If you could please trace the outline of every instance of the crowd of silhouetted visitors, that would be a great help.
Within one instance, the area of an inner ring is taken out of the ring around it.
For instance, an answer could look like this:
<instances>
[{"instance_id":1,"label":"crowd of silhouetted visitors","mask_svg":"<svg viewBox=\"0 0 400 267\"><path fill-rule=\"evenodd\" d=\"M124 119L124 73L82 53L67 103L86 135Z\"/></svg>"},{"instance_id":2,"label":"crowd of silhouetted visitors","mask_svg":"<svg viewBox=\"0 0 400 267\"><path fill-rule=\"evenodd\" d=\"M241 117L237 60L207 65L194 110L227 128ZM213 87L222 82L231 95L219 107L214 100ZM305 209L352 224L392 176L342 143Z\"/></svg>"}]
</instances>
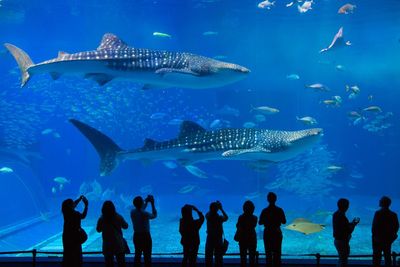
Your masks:
<instances>
[{"instance_id":1,"label":"crowd of silhouetted visitors","mask_svg":"<svg viewBox=\"0 0 400 267\"><path fill-rule=\"evenodd\" d=\"M257 238L256 229L257 223L264 226L263 238L267 266L279 267L281 263L282 234L281 225L286 223L284 210L276 205L277 195L271 192L267 194L268 206L262 210L259 219L254 215L255 205L249 199L243 203L243 213L238 217L234 239L239 245L241 266L255 266L256 262ZM220 201L211 203L205 216L195 206L187 204L182 207L179 228L183 250L182 266L196 266L200 241L199 230L207 219L207 235L205 247L205 263L206 267L214 266L219 267L223 265L223 257L226 253L229 243L225 238L223 227L223 223L229 219ZM63 241L63 267L82 267L82 244L87 240L88 236L81 226L81 220L86 217L88 209L88 200L82 195L77 200L67 199L62 204L62 211L64 218ZM103 241L102 250L106 267L114 266L114 257L119 267L126 267L125 257L130 251L127 241L123 237L122 229L128 229L128 224L121 215L117 213L114 204L110 201L105 201L102 207L101 214L96 227L97 232L101 232ZM133 208L130 214L133 227L134 267L141 266L141 258L143 253L145 267L151 266L152 242L150 231L150 220L158 217L153 196L149 195L144 199L138 196L133 199ZM381 259L383 253L385 261L385 266L391 266L391 245L396 240L399 227L398 215L390 210L391 201L389 197L384 196L380 200L379 204L381 208L374 214L372 228L373 266L380 266ZM339 258L338 267L347 266L350 253L350 241L352 233L361 219L357 217L350 222L346 215L350 203L348 199L340 198L337 203L338 208L332 218L334 243ZM84 209L82 213L74 209L82 200L84 204ZM152 212L147 212L146 208L150 202ZM197 213L197 218L193 219L193 212Z\"/></svg>"}]
</instances>

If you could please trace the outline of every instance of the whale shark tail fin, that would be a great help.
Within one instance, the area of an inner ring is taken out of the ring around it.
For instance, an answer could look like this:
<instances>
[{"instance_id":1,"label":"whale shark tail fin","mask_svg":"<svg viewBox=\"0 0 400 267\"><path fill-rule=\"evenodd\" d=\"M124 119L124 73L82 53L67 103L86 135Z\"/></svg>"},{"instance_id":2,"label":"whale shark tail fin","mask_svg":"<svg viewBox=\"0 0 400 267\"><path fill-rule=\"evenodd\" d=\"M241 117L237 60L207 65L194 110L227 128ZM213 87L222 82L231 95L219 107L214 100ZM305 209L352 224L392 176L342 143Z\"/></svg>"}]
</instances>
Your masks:
<instances>
[{"instance_id":1,"label":"whale shark tail fin","mask_svg":"<svg viewBox=\"0 0 400 267\"><path fill-rule=\"evenodd\" d=\"M15 60L16 60L21 72L21 87L23 87L28 81L30 77L28 70L29 67L34 66L34 64L27 53L21 49L11 44L7 43L3 44L7 49L13 56Z\"/></svg>"},{"instance_id":2,"label":"whale shark tail fin","mask_svg":"<svg viewBox=\"0 0 400 267\"><path fill-rule=\"evenodd\" d=\"M101 160L100 165L100 175L103 176L109 175L118 165L118 152L124 151L116 144L115 144L113 140L104 134L92 127L79 121L74 119L70 119L70 121L89 141L94 147L99 155Z\"/></svg>"}]
</instances>

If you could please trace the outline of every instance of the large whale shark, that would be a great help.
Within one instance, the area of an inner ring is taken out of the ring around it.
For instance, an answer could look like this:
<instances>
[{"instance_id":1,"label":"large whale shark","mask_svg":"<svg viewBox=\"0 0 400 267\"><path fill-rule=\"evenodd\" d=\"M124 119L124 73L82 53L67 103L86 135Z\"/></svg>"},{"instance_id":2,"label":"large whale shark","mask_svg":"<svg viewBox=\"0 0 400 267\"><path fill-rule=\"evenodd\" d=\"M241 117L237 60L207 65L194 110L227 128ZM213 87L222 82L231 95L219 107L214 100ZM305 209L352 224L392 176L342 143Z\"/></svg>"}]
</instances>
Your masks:
<instances>
[{"instance_id":1,"label":"large whale shark","mask_svg":"<svg viewBox=\"0 0 400 267\"><path fill-rule=\"evenodd\" d=\"M151 139L146 139L143 147L130 150L123 150L110 138L94 128L75 119L69 120L91 143L97 151L101 159L100 166L100 175L104 176L109 174L118 166L119 162L126 160L141 160L146 161L169 160L176 160L184 165L189 165L199 161L220 160L246 160L264 162L277 162L289 159L303 152L312 146L319 140L322 135L322 129L317 128L295 131L283 131L259 129L237 129L229 128L212 131L208 131L196 123L189 121L184 121L181 125L179 134L177 138L166 141L159 142Z\"/></svg>"},{"instance_id":2,"label":"large whale shark","mask_svg":"<svg viewBox=\"0 0 400 267\"><path fill-rule=\"evenodd\" d=\"M96 81L101 86L114 79L128 79L143 84L143 89L156 88L181 87L198 89L222 86L245 78L250 71L246 68L235 64L224 62L198 55L187 53L160 51L130 47L114 34L108 33L103 36L100 46L95 50L70 54L60 51L57 58L34 64L26 52L10 43L3 44L14 57L17 62L21 72L21 88L25 85L31 76L38 73L50 73L53 79L57 79L64 74L79 74Z\"/></svg>"}]
</instances>

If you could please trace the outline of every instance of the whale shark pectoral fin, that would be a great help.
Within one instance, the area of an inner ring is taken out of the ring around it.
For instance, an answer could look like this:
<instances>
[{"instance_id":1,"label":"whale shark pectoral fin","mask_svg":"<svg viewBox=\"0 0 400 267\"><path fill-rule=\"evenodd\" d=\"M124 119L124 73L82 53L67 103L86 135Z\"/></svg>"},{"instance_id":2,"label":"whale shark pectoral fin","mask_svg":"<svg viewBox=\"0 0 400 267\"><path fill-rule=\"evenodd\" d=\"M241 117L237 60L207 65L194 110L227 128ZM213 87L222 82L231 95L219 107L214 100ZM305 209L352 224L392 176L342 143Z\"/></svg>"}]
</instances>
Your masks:
<instances>
[{"instance_id":1,"label":"whale shark pectoral fin","mask_svg":"<svg viewBox=\"0 0 400 267\"><path fill-rule=\"evenodd\" d=\"M156 70L155 73L161 75L161 76L165 76L169 74L177 74L188 75L199 76L199 74L188 69L182 69L166 68L163 68Z\"/></svg>"},{"instance_id":2,"label":"whale shark pectoral fin","mask_svg":"<svg viewBox=\"0 0 400 267\"><path fill-rule=\"evenodd\" d=\"M95 81L101 86L102 86L107 83L111 81L114 77L113 76L101 73L88 73L83 77L86 79L91 79Z\"/></svg>"},{"instance_id":3,"label":"whale shark pectoral fin","mask_svg":"<svg viewBox=\"0 0 400 267\"><path fill-rule=\"evenodd\" d=\"M247 153L258 153L262 152L266 153L270 153L271 151L267 149L256 147L248 149L228 150L222 153L222 156L225 157L231 157L236 156Z\"/></svg>"},{"instance_id":4,"label":"whale shark pectoral fin","mask_svg":"<svg viewBox=\"0 0 400 267\"><path fill-rule=\"evenodd\" d=\"M55 80L59 79L62 74L57 72L50 72L50 76L51 76L53 80Z\"/></svg>"}]
</instances>

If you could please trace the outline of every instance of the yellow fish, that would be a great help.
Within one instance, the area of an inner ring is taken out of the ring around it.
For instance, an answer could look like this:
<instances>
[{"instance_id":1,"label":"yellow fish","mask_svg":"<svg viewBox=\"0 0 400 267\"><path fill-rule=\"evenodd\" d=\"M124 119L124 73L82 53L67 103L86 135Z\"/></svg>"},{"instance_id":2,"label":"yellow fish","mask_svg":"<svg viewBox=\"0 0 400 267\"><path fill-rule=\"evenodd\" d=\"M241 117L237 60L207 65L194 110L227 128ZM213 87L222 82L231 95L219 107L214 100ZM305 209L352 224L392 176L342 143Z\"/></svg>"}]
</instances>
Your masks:
<instances>
[{"instance_id":1,"label":"yellow fish","mask_svg":"<svg viewBox=\"0 0 400 267\"><path fill-rule=\"evenodd\" d=\"M285 229L286 229L299 232L304 234L306 235L319 232L325 229L325 225L313 223L310 221L306 219L302 218L297 218L290 224L285 227Z\"/></svg>"}]
</instances>

